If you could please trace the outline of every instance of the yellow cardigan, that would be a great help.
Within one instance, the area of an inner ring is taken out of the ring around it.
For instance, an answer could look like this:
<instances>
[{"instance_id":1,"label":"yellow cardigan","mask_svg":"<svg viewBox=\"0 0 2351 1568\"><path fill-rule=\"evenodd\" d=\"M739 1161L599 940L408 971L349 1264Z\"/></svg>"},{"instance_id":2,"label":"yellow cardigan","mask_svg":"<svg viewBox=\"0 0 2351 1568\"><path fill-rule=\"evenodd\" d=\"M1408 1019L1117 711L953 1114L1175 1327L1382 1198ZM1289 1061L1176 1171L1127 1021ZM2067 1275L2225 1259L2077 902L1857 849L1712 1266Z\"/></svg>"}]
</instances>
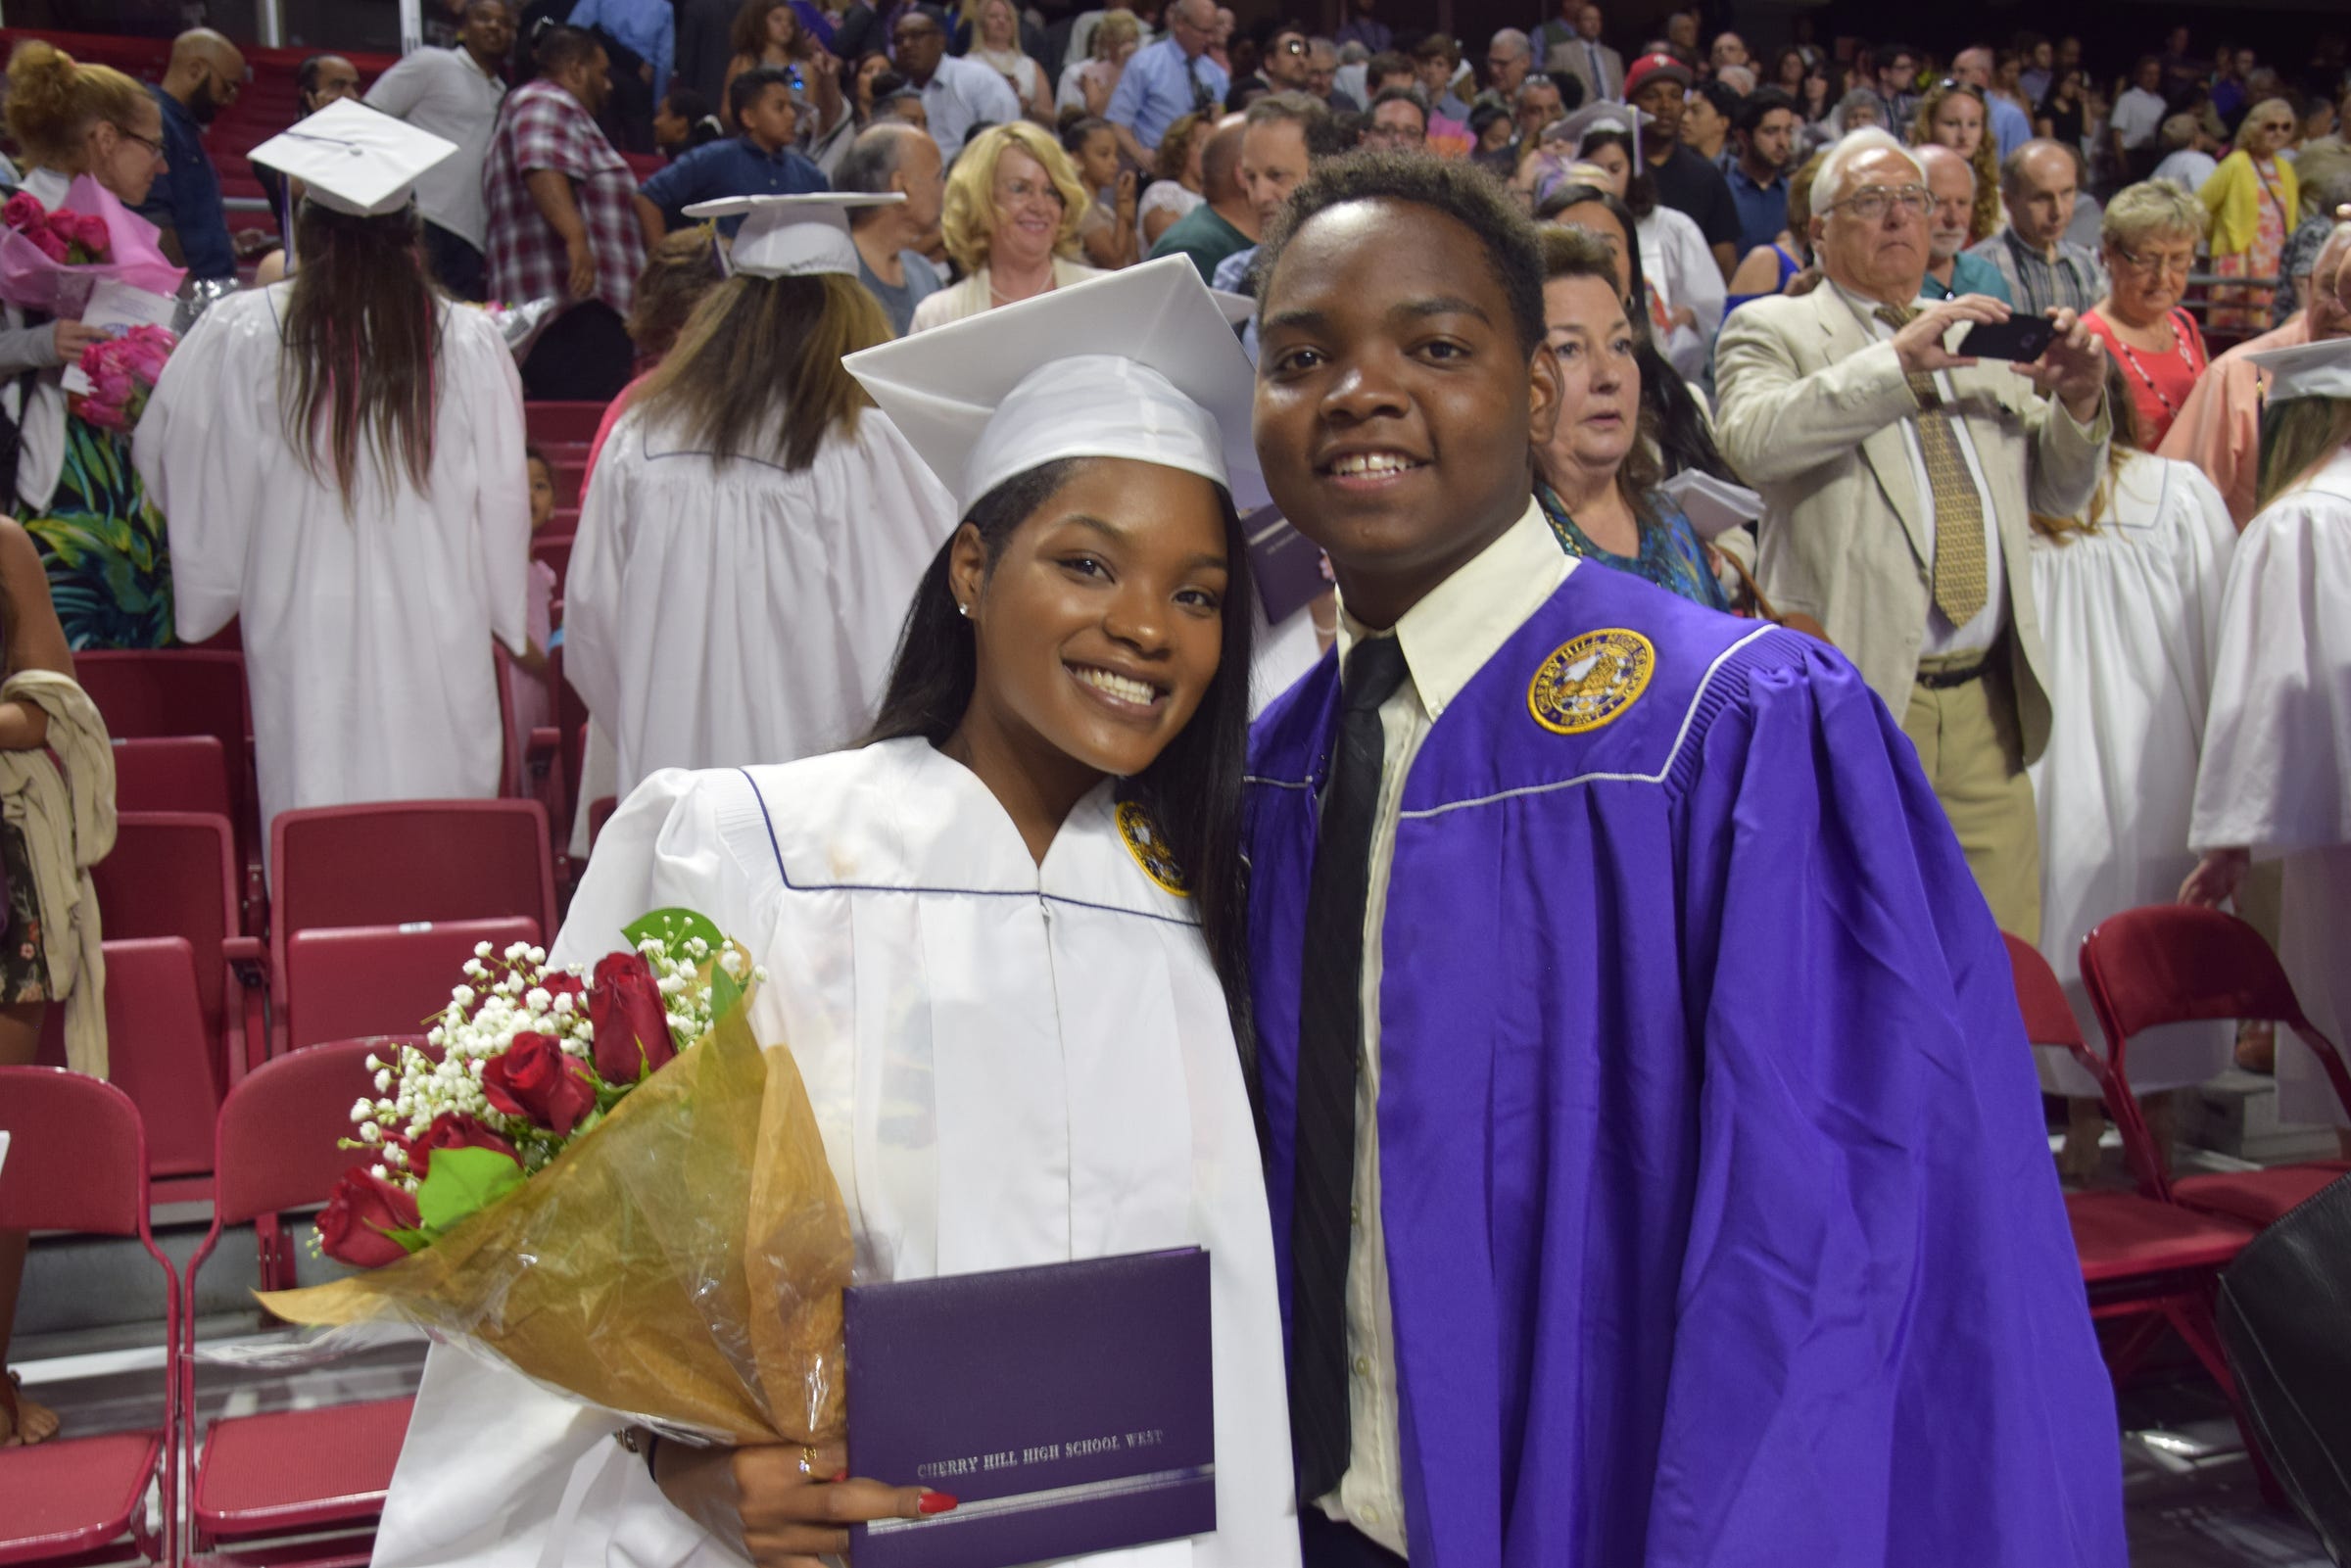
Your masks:
<instances>
[{"instance_id":1,"label":"yellow cardigan","mask_svg":"<svg viewBox=\"0 0 2351 1568\"><path fill-rule=\"evenodd\" d=\"M2202 186L2198 197L2212 218L2209 246L2211 256L2242 255L2252 250L2259 226L2261 205L2270 199L2249 153L2240 149L2229 155ZM2284 234L2290 236L2298 221L2299 202L2298 185L2292 164L2280 158L2274 161L2276 183L2281 205Z\"/></svg>"}]
</instances>

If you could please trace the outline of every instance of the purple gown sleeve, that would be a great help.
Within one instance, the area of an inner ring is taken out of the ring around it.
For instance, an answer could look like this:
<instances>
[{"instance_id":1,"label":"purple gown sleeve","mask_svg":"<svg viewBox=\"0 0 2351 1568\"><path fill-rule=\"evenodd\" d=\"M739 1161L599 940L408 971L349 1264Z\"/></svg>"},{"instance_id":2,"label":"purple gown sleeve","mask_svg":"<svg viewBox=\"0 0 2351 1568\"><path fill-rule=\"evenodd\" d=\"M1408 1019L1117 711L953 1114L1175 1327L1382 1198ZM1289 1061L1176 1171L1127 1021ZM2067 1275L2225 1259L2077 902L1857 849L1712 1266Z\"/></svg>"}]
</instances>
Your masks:
<instances>
[{"instance_id":1,"label":"purple gown sleeve","mask_svg":"<svg viewBox=\"0 0 2351 1568\"><path fill-rule=\"evenodd\" d=\"M1810 645L1749 674L1749 702L1730 704L1709 730L1690 794L1684 973L1691 1017L1703 1022L1695 1204L1678 1285L1674 1349L1650 1517L1648 1563L2120 1568L2126 1562L2116 1411L2094 1341L2002 943L1907 739L1844 659Z\"/></svg>"}]
</instances>

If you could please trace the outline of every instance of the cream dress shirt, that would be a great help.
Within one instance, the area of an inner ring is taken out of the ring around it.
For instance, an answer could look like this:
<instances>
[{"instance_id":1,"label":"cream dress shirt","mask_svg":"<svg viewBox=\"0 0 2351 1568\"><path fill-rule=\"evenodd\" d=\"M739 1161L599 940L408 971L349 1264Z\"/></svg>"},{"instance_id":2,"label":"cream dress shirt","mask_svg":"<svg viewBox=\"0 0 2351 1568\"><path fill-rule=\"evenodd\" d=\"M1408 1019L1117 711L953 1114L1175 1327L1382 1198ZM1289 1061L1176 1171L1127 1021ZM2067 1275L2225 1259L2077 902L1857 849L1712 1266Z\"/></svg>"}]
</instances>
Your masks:
<instances>
[{"instance_id":1,"label":"cream dress shirt","mask_svg":"<svg viewBox=\"0 0 2351 1568\"><path fill-rule=\"evenodd\" d=\"M1352 1446L1349 1464L1336 1491L1317 1500L1322 1511L1401 1555L1407 1551L1392 1313L1380 1214L1377 1108L1383 927L1402 796L1414 758L1433 724L1488 660L1563 583L1576 564L1561 548L1531 498L1525 513L1508 531L1401 617L1394 630L1405 655L1409 676L1382 705L1383 761L1369 859L1362 987L1364 1029L1358 1079L1352 1243L1346 1287ZM1377 634L1346 612L1342 598L1337 647L1342 663L1357 641Z\"/></svg>"}]
</instances>

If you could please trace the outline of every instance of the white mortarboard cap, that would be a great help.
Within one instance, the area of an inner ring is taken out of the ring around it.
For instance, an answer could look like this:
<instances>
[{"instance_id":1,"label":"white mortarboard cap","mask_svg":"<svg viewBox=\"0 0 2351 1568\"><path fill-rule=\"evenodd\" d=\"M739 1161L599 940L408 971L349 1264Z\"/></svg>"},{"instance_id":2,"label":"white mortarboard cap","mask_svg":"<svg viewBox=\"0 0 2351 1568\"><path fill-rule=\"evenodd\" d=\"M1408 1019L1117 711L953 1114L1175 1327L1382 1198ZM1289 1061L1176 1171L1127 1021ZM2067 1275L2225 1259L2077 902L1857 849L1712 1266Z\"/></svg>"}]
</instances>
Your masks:
<instances>
[{"instance_id":1,"label":"white mortarboard cap","mask_svg":"<svg viewBox=\"0 0 2351 1568\"><path fill-rule=\"evenodd\" d=\"M309 199L334 211L360 216L376 216L399 211L409 201L415 179L459 151L456 144L353 100L339 100L252 149L248 160L304 182Z\"/></svg>"},{"instance_id":2,"label":"white mortarboard cap","mask_svg":"<svg viewBox=\"0 0 2351 1568\"><path fill-rule=\"evenodd\" d=\"M2247 360L2271 376L2267 395L2270 402L2318 397L2351 399L2351 339L2334 339L2248 354Z\"/></svg>"},{"instance_id":3,"label":"white mortarboard cap","mask_svg":"<svg viewBox=\"0 0 2351 1568\"><path fill-rule=\"evenodd\" d=\"M843 361L954 496L963 514L1000 483L1049 462L1078 457L1116 457L1151 462L1207 477L1240 496L1260 491L1252 435L1253 369L1213 295L1187 258L1169 256L854 354Z\"/></svg>"},{"instance_id":4,"label":"white mortarboard cap","mask_svg":"<svg viewBox=\"0 0 2351 1568\"><path fill-rule=\"evenodd\" d=\"M1627 135L1638 144L1639 128L1654 118L1628 104L1601 101L1586 106L1570 114L1545 132L1546 139L1563 140L1580 152L1588 135L1600 130L1612 130Z\"/></svg>"},{"instance_id":5,"label":"white mortarboard cap","mask_svg":"<svg viewBox=\"0 0 2351 1568\"><path fill-rule=\"evenodd\" d=\"M860 257L851 239L849 214L855 209L902 203L905 195L894 193L841 193L731 197L694 204L684 209L685 215L697 219L741 216L744 220L732 243L730 271L767 277L828 274L860 275Z\"/></svg>"}]
</instances>

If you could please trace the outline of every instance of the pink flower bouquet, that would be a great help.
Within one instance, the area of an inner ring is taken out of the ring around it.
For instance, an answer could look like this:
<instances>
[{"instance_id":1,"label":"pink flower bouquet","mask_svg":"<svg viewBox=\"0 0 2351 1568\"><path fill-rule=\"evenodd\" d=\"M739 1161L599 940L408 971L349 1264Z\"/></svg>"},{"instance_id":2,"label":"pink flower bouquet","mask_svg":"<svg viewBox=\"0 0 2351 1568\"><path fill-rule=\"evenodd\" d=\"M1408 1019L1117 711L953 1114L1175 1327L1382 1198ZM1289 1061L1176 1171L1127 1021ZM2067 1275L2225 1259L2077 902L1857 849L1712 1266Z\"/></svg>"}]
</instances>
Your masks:
<instances>
[{"instance_id":1,"label":"pink flower bouquet","mask_svg":"<svg viewBox=\"0 0 2351 1568\"><path fill-rule=\"evenodd\" d=\"M163 257L156 227L132 213L88 175L75 177L62 206L52 213L28 193L21 192L0 206L0 301L63 318L77 318L98 279L115 278L146 292L169 298L177 293L186 273Z\"/></svg>"},{"instance_id":2,"label":"pink flower bouquet","mask_svg":"<svg viewBox=\"0 0 2351 1568\"><path fill-rule=\"evenodd\" d=\"M174 335L162 327L145 325L133 327L121 336L91 345L81 356L80 367L93 389L78 400L74 409L89 423L126 435L134 428L177 341Z\"/></svg>"}]
</instances>

